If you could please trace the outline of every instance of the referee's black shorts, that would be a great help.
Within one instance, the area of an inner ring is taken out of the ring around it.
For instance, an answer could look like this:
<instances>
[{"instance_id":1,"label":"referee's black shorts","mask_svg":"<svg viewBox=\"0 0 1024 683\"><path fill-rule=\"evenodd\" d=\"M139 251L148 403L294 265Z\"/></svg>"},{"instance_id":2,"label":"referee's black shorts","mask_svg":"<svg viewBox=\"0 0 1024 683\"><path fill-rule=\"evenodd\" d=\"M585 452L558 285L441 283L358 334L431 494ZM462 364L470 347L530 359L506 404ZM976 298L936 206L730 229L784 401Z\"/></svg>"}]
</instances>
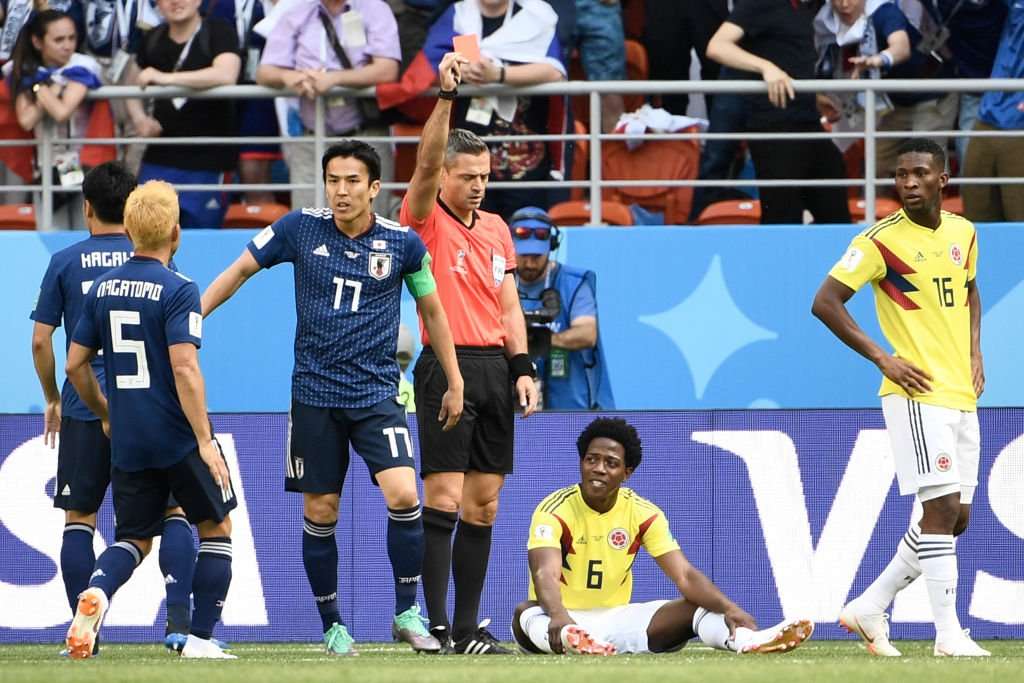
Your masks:
<instances>
[{"instance_id":1,"label":"referee's black shorts","mask_svg":"<svg viewBox=\"0 0 1024 683\"><path fill-rule=\"evenodd\" d=\"M445 433L437 419L443 394L447 389L447 380L441 365L430 347L424 347L414 370L414 383L421 462L421 476L442 472L457 472L476 471L486 473L510 474L513 470L514 430L514 393L507 361L502 347L457 347L457 356L464 383L464 410L461 420L452 430Z\"/></svg>"}]
</instances>

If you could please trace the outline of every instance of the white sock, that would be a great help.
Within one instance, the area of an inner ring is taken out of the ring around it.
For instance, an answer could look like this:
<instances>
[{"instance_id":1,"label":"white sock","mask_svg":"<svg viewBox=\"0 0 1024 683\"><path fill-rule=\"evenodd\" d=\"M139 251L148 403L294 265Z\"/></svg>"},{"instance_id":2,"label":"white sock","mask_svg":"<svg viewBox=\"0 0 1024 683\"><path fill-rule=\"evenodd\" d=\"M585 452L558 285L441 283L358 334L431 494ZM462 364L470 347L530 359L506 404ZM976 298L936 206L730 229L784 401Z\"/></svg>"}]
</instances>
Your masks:
<instances>
[{"instance_id":1,"label":"white sock","mask_svg":"<svg viewBox=\"0 0 1024 683\"><path fill-rule=\"evenodd\" d=\"M880 612L885 612L893 601L897 593L905 588L921 575L921 566L917 556L920 533L920 528L915 523L906 533L898 545L897 550L892 559L883 571L865 591L861 597Z\"/></svg>"},{"instance_id":2,"label":"white sock","mask_svg":"<svg viewBox=\"0 0 1024 683\"><path fill-rule=\"evenodd\" d=\"M961 627L956 611L956 600L958 572L953 536L944 534L929 534L921 533L918 549L918 557L927 587L938 639L960 635Z\"/></svg>"},{"instance_id":3,"label":"white sock","mask_svg":"<svg viewBox=\"0 0 1024 683\"><path fill-rule=\"evenodd\" d=\"M523 611L520 615L520 626L533 645L543 652L549 654L553 653L548 637L548 631L550 619L540 606L532 606Z\"/></svg>"},{"instance_id":4,"label":"white sock","mask_svg":"<svg viewBox=\"0 0 1024 683\"><path fill-rule=\"evenodd\" d=\"M710 612L704 608L697 608L693 618L693 630L702 642L716 649L735 651L735 647L730 635L730 630L725 620L724 615Z\"/></svg>"}]
</instances>

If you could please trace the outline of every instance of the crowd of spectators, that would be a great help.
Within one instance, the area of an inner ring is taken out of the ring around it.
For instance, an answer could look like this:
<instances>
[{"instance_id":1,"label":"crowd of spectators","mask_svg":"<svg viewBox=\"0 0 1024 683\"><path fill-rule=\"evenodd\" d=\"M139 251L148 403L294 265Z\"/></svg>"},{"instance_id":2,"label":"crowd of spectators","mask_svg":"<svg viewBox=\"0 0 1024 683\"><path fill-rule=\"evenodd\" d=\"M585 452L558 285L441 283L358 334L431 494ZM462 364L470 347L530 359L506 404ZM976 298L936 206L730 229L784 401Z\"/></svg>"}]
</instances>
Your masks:
<instances>
[{"instance_id":1,"label":"crowd of spectators","mask_svg":"<svg viewBox=\"0 0 1024 683\"><path fill-rule=\"evenodd\" d=\"M335 86L377 86L378 100L326 97L326 134L387 138L389 124L422 122L441 55L456 48L471 55L466 82L527 85L567 79L574 67L589 80L622 80L627 77L626 38L630 36L645 47L651 81L763 79L769 86L768 95L660 96L654 87L648 101L675 114L706 113L710 132L808 133L864 129L864 96L850 93L795 93L793 79L900 79L1024 77L1024 5L1015 0L615 0L204 0L0 0L0 60L5 78L0 91L0 129L6 139L36 135L46 126L59 138L137 136L142 142L157 138L309 136L314 129L315 100ZM708 140L701 151L698 178L709 180L750 177L794 180L788 187L760 188L761 222L801 222L806 211L817 222L848 222L847 188L802 187L799 179L861 177L856 146L820 137L813 140ZM574 145L555 142L515 140L516 136L572 132L574 114L567 97L498 96L459 99L453 125L505 139L491 143L492 181L548 181L570 177ZM251 185L287 180L312 186L317 168L309 140L280 144L149 144L125 147L119 153L146 178L162 178L178 184L214 185L229 179ZM935 91L879 94L876 106L880 131L1016 130L1024 126L1024 93L952 93ZM291 97L227 100L192 98L112 101L110 106L86 99L87 90L106 84L185 86L196 90L237 83L256 83L282 89ZM952 173L1022 176L1020 139L959 138L952 140ZM1010 186L964 190L965 213L989 220L1024 220L1024 209ZM66 144L54 148L53 186L74 187L82 171L113 152L101 146ZM182 226L220 226L229 198L222 191L182 192ZM546 208L568 197L568 191L528 189L489 191L487 208L508 217L524 204ZM29 148L0 148L2 183L38 183L41 171ZM269 191L238 193L243 201L313 205L312 190L296 189L289 197ZM54 227L70 227L78 221L77 193L56 193ZM757 195L702 188L692 197L691 222L716 199ZM601 108L603 132L613 130L625 108L623 96L604 95ZM877 139L877 175L890 175L898 137ZM395 180L393 146L379 142L384 181ZM396 195L385 192L376 210L392 214Z\"/></svg>"}]
</instances>

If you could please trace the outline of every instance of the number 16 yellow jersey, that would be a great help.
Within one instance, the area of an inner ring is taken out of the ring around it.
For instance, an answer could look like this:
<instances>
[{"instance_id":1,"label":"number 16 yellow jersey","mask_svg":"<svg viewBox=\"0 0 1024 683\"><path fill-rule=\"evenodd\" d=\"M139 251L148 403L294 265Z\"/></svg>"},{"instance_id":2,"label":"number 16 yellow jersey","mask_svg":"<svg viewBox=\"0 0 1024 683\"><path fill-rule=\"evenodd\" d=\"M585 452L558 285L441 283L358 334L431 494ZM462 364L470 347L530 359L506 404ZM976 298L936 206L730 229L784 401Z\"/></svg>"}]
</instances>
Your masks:
<instances>
[{"instance_id":1,"label":"number 16 yellow jersey","mask_svg":"<svg viewBox=\"0 0 1024 683\"><path fill-rule=\"evenodd\" d=\"M536 507L531 523L528 550L539 548L558 548L562 555L561 596L566 609L589 609L613 607L629 603L632 589L632 566L642 546L652 558L680 548L670 531L665 515L658 507L627 488L620 488L615 506L606 513L599 513L586 505L578 484L553 492ZM535 587L530 577L529 598L536 601Z\"/></svg>"},{"instance_id":2,"label":"number 16 yellow jersey","mask_svg":"<svg viewBox=\"0 0 1024 683\"><path fill-rule=\"evenodd\" d=\"M902 210L880 221L854 238L842 259L832 269L828 275L856 291L870 281L874 290L877 314L882 331L897 356L912 363L932 376L932 391L911 397L897 384L885 377L878 395L897 394L925 403L958 410L975 411L977 399L971 376L970 310L967 299L967 285L976 275L978 251L975 229L971 222L958 215L943 211L939 227L934 230L914 223Z\"/></svg>"}]
</instances>

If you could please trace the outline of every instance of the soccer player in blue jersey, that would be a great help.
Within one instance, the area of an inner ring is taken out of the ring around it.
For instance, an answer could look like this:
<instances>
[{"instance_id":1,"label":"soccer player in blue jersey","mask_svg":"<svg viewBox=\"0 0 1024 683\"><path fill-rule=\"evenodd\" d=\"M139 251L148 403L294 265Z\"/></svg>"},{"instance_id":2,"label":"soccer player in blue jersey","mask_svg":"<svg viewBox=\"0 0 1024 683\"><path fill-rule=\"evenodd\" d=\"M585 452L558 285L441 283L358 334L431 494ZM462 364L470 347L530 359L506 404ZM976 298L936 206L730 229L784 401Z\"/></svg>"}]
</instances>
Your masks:
<instances>
[{"instance_id":1,"label":"soccer player in blue jersey","mask_svg":"<svg viewBox=\"0 0 1024 683\"><path fill-rule=\"evenodd\" d=\"M160 527L168 495L172 493L199 531L200 544L192 579L195 608L182 656L200 658L232 658L211 641L213 629L220 616L231 578L230 510L237 506L227 467L213 433L206 409L204 383L198 362L202 325L199 290L194 282L166 267L180 240L178 197L169 184L153 180L132 191L125 205L124 221L136 252L125 264L98 277L86 295L68 352L67 375L84 403L101 421L103 430L111 436L111 479L116 522L116 540L97 560L86 590L79 596L76 613L66 637L69 653L72 658L89 658L111 598L147 554ZM90 362L102 349L107 398L103 394Z\"/></svg>"},{"instance_id":2,"label":"soccer player in blue jersey","mask_svg":"<svg viewBox=\"0 0 1024 683\"><path fill-rule=\"evenodd\" d=\"M110 444L96 416L82 402L72 385L66 381L61 392L56 384L53 336L63 319L69 346L87 292L96 278L128 261L134 248L122 225L125 201L136 185L136 177L119 162L108 162L91 169L83 183L85 221L91 236L54 254L42 282L35 308L30 317L34 322L32 350L36 371L46 400L44 416L44 442L52 448L58 445L58 462L54 506L65 510L65 524L60 558L61 570L71 611L75 611L79 594L86 588L95 562L93 543L97 514L110 480ZM165 513L159 559L167 591L167 635L189 633L191 580L195 549L191 528L180 507L170 500ZM102 385L103 375L102 359L97 358L92 365Z\"/></svg>"},{"instance_id":3,"label":"soccer player in blue jersey","mask_svg":"<svg viewBox=\"0 0 1024 683\"><path fill-rule=\"evenodd\" d=\"M399 371L395 361L403 280L415 298L448 385L437 419L448 430L458 422L463 410L463 385L448 324L430 269L430 256L417 233L372 213L372 202L380 190L380 159L367 143L351 140L328 148L321 162L329 208L294 210L258 234L239 258L214 281L203 295L203 313L209 315L258 270L286 262L293 263L297 319L292 397L285 466L287 490L304 493L303 563L321 619L327 652L339 655L354 654L352 639L340 617L337 604L338 554L335 538L340 493L348 466L350 443L367 464L388 508L387 548L394 575L396 598L393 634L415 650L436 653L442 646L425 628L416 601L424 548L422 517L415 479L413 453L403 406L397 402Z\"/></svg>"}]
</instances>

